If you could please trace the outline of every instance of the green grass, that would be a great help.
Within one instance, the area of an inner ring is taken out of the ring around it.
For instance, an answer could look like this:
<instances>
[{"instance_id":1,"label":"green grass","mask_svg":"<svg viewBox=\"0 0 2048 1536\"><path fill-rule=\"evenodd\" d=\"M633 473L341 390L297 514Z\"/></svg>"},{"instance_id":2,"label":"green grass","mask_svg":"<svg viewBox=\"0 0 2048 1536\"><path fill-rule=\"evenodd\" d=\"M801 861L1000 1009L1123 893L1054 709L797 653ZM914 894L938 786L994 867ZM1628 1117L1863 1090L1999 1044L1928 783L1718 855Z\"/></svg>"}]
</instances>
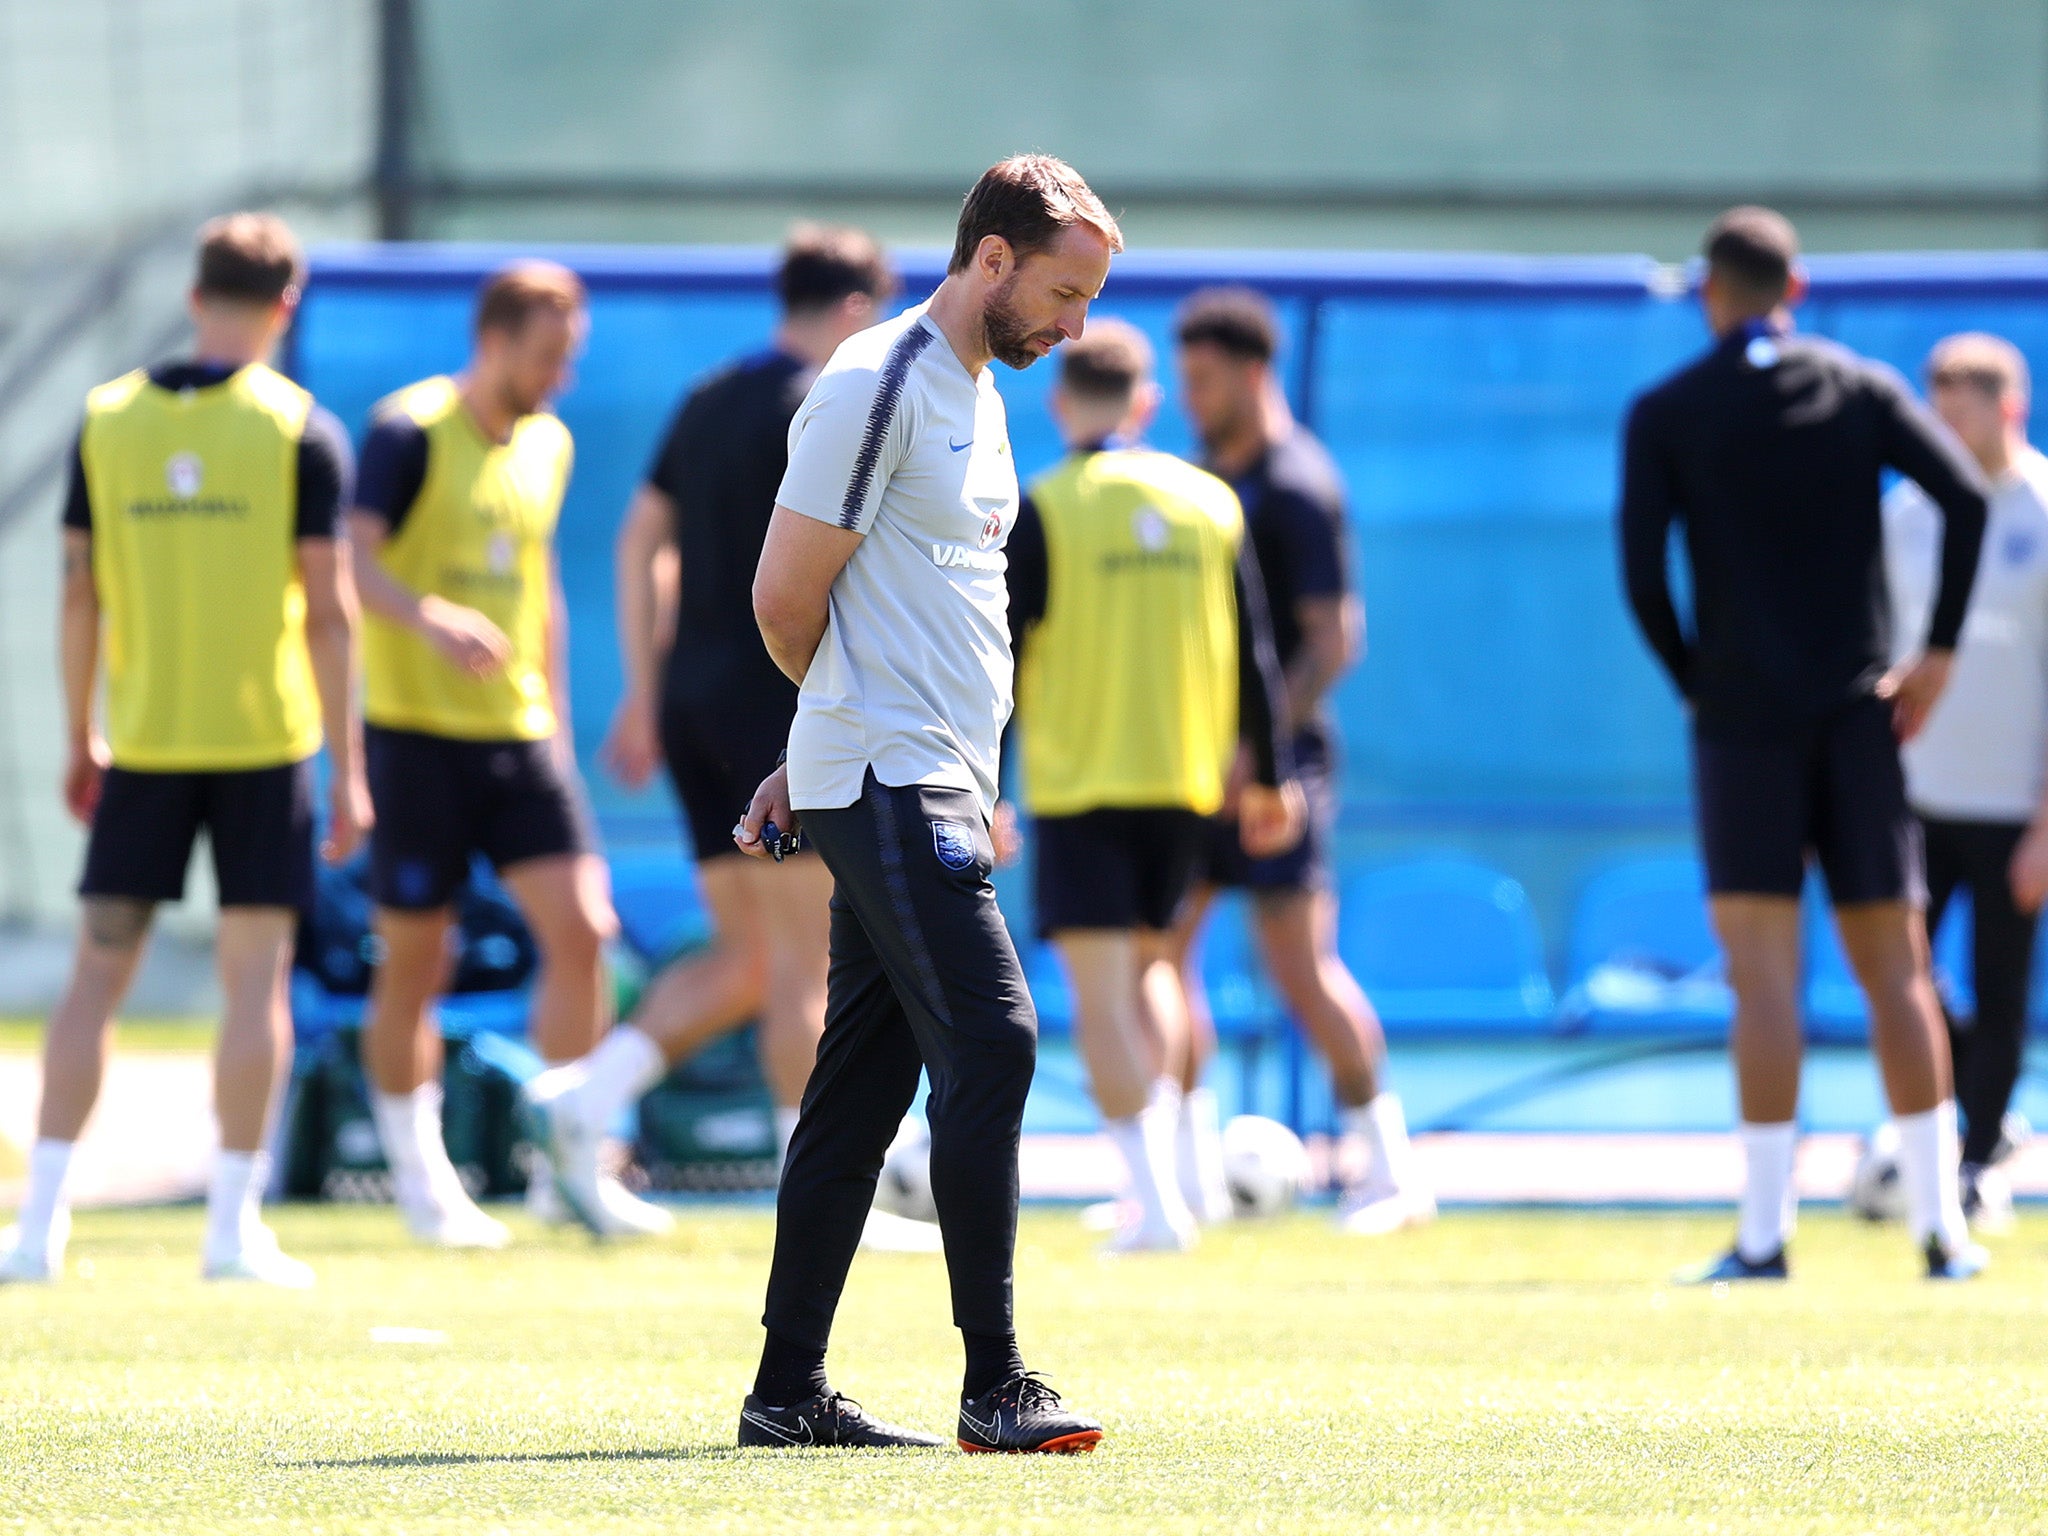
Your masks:
<instances>
[{"instance_id":1,"label":"green grass","mask_svg":"<svg viewBox=\"0 0 2048 1536\"><path fill-rule=\"evenodd\" d=\"M152 1019L117 1020L115 1046L117 1051L189 1053L211 1051L218 1025L211 1019ZM43 1022L36 1018L0 1018L0 1054L36 1053L42 1048Z\"/></svg>"},{"instance_id":2,"label":"green grass","mask_svg":"<svg viewBox=\"0 0 2048 1536\"><path fill-rule=\"evenodd\" d=\"M505 1256L429 1254L401 1246L386 1211L302 1208L276 1216L285 1243L320 1268L312 1296L205 1287L194 1278L200 1216L190 1209L81 1216L65 1287L0 1291L0 1531L611 1532L735 1531L1052 1532L2024 1531L2048 1528L2048 1218L2030 1215L1981 1284L1943 1289L1920 1282L1903 1238L1821 1213L1803 1225L1795 1283L1716 1294L1669 1289L1660 1277L1726 1239L1725 1215L1452 1214L1431 1230L1388 1242L1344 1241L1311 1215L1218 1233L1191 1259L1101 1262L1069 1213L1026 1215L1018 1288L1026 1354L1110 1430L1094 1457L997 1459L944 1454L735 1453L730 1439L753 1361L770 1223L764 1210L691 1211L671 1242L604 1249L531 1231ZM833 1379L883 1414L943 1431L951 1426L958 1359L937 1259L862 1255L842 1313ZM375 1345L377 1325L446 1329L445 1345Z\"/></svg>"}]
</instances>

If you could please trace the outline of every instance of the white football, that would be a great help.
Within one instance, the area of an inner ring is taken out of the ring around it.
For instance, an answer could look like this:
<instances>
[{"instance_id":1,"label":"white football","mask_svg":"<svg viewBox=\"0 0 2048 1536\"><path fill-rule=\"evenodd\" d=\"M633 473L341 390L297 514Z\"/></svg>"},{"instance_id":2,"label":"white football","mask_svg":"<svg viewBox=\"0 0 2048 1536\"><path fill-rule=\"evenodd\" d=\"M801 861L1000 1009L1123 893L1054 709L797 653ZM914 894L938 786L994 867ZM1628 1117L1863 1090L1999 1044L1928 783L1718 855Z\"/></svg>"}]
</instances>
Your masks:
<instances>
[{"instance_id":1,"label":"white football","mask_svg":"<svg viewBox=\"0 0 2048 1536\"><path fill-rule=\"evenodd\" d=\"M1223 1173L1235 1212L1240 1217L1264 1217L1278 1214L1293 1206L1308 1183L1310 1172L1307 1150L1299 1137L1285 1125L1264 1116L1240 1115L1230 1120L1222 1130Z\"/></svg>"},{"instance_id":2,"label":"white football","mask_svg":"<svg viewBox=\"0 0 2048 1536\"><path fill-rule=\"evenodd\" d=\"M1896 1125L1888 1119L1864 1138L1846 1197L1846 1204L1851 1211L1868 1221L1880 1223L1902 1221L1906 1214L1906 1201L1899 1161L1900 1140Z\"/></svg>"},{"instance_id":3,"label":"white football","mask_svg":"<svg viewBox=\"0 0 2048 1536\"><path fill-rule=\"evenodd\" d=\"M915 1116L906 1116L885 1155L873 1203L878 1209L915 1221L937 1222L937 1212L931 1189L930 1168L930 1137L927 1125Z\"/></svg>"}]
</instances>

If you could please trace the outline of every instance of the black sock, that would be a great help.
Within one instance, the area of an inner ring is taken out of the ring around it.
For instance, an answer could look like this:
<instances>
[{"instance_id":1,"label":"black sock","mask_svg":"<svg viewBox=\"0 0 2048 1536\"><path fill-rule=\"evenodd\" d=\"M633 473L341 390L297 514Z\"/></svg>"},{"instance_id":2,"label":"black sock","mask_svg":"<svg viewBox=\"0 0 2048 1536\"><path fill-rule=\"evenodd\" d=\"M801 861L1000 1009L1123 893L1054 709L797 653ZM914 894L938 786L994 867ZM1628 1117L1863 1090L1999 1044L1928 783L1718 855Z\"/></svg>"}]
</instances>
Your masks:
<instances>
[{"instance_id":1,"label":"black sock","mask_svg":"<svg viewBox=\"0 0 2048 1536\"><path fill-rule=\"evenodd\" d=\"M965 1369L963 1381L963 1397L976 1398L1025 1370L1014 1329L997 1335L962 1331L965 1350Z\"/></svg>"},{"instance_id":2,"label":"black sock","mask_svg":"<svg viewBox=\"0 0 2048 1536\"><path fill-rule=\"evenodd\" d=\"M753 1393L769 1406L784 1407L830 1393L825 1368L825 1350L791 1341L773 1332L767 1332Z\"/></svg>"}]
</instances>

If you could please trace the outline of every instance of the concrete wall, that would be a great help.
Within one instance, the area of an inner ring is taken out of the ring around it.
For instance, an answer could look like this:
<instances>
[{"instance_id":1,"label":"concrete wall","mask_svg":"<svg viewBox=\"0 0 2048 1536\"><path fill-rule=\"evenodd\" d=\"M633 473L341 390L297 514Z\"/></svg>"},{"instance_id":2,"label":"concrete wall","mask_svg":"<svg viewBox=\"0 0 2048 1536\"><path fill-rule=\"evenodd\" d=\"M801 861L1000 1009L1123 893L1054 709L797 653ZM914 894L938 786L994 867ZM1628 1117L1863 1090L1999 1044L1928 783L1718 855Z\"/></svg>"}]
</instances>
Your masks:
<instances>
[{"instance_id":1,"label":"concrete wall","mask_svg":"<svg viewBox=\"0 0 2048 1536\"><path fill-rule=\"evenodd\" d=\"M940 0L715 0L528 6L512 28L497 0L424 0L428 165L463 178L637 178L695 186L693 196L582 203L466 202L435 216L439 231L677 238L771 238L790 216L828 206L809 184L860 182L875 195L836 202L896 237L931 242L945 234L960 191L993 158L1030 146L1065 154L1128 211L1132 237L1149 244L1302 244L1691 252L1707 205L1741 194L1781 197L1820 249L2035 245L2048 231L2048 11L2033 0L1423 0L1133 3L1069 0L994 8Z\"/></svg>"},{"instance_id":2,"label":"concrete wall","mask_svg":"<svg viewBox=\"0 0 2048 1536\"><path fill-rule=\"evenodd\" d=\"M375 6L365 0L0 0L0 209L0 250L66 237L101 243L110 231L260 186L349 186L368 169L374 98L365 88L374 68Z\"/></svg>"}]
</instances>

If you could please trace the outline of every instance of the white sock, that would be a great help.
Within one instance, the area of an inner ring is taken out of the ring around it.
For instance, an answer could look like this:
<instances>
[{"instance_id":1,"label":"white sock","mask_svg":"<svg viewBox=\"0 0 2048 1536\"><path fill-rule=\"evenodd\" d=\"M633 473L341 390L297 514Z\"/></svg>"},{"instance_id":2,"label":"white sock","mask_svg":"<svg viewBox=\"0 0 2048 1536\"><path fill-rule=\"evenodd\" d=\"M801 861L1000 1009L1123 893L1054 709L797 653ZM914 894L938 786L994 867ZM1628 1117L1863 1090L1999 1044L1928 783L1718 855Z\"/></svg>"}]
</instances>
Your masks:
<instances>
[{"instance_id":1,"label":"white sock","mask_svg":"<svg viewBox=\"0 0 2048 1536\"><path fill-rule=\"evenodd\" d=\"M1219 1103L1213 1090L1201 1086L1183 1093L1178 1120L1175 1167L1184 1201L1194 1213L1206 1219L1219 1219L1231 1210L1223 1169Z\"/></svg>"},{"instance_id":2,"label":"white sock","mask_svg":"<svg viewBox=\"0 0 2048 1536\"><path fill-rule=\"evenodd\" d=\"M33 1144L29 1158L26 1196L17 1216L20 1246L24 1252L46 1253L50 1236L59 1212L69 1210L68 1181L76 1143L49 1139L37 1139Z\"/></svg>"},{"instance_id":3,"label":"white sock","mask_svg":"<svg viewBox=\"0 0 2048 1536\"><path fill-rule=\"evenodd\" d=\"M773 1112L777 1150L778 1167L786 1162L790 1143L800 1115L799 1108L792 1106L776 1105Z\"/></svg>"},{"instance_id":4,"label":"white sock","mask_svg":"<svg viewBox=\"0 0 2048 1536\"><path fill-rule=\"evenodd\" d=\"M1927 1112L1893 1117L1899 1133L1899 1168L1907 1199L1909 1229L1916 1244L1935 1237L1951 1252L1969 1243L1958 1187L1959 1140L1956 1103L1951 1097Z\"/></svg>"},{"instance_id":5,"label":"white sock","mask_svg":"<svg viewBox=\"0 0 2048 1536\"><path fill-rule=\"evenodd\" d=\"M1174 1175L1175 1149L1181 1099L1177 1086L1163 1078L1154 1085L1145 1107L1136 1116L1108 1122L1108 1127L1130 1171L1132 1193L1140 1208L1142 1221L1148 1226L1184 1229L1192 1220Z\"/></svg>"},{"instance_id":6,"label":"white sock","mask_svg":"<svg viewBox=\"0 0 2048 1536\"><path fill-rule=\"evenodd\" d=\"M260 1203L268 1172L268 1158L265 1153L222 1150L217 1154L207 1196L206 1252L209 1256L224 1257L241 1252L250 1233L260 1222Z\"/></svg>"},{"instance_id":7,"label":"white sock","mask_svg":"<svg viewBox=\"0 0 2048 1536\"><path fill-rule=\"evenodd\" d=\"M1793 1175L1797 1141L1797 1122L1767 1123L1741 1122L1738 1131L1746 1160L1746 1177L1739 1208L1737 1250L1744 1259L1754 1263L1769 1258L1789 1242L1796 1224L1797 1196Z\"/></svg>"},{"instance_id":8,"label":"white sock","mask_svg":"<svg viewBox=\"0 0 2048 1536\"><path fill-rule=\"evenodd\" d=\"M613 1029L582 1062L583 1090L590 1122L607 1129L619 1111L633 1104L662 1080L669 1066L657 1042L633 1025L623 1024Z\"/></svg>"},{"instance_id":9,"label":"white sock","mask_svg":"<svg viewBox=\"0 0 2048 1536\"><path fill-rule=\"evenodd\" d=\"M1345 1138L1356 1137L1365 1147L1367 1161L1362 1181L1372 1188L1396 1192L1411 1185L1413 1160L1402 1103L1394 1093L1382 1091L1364 1106L1339 1108L1339 1127Z\"/></svg>"},{"instance_id":10,"label":"white sock","mask_svg":"<svg viewBox=\"0 0 2048 1536\"><path fill-rule=\"evenodd\" d=\"M1157 1219L1158 1202L1154 1193L1148 1200L1148 1160L1145 1148L1141 1113L1136 1116L1105 1120L1105 1129L1125 1162L1128 1172L1127 1194L1139 1205L1142 1219L1152 1221Z\"/></svg>"},{"instance_id":11,"label":"white sock","mask_svg":"<svg viewBox=\"0 0 2048 1536\"><path fill-rule=\"evenodd\" d=\"M451 1181L459 1190L460 1182L446 1151L441 1122L442 1090L438 1082L429 1082L408 1093L390 1094L373 1088L370 1095L373 1117L394 1183L394 1193L403 1203L430 1198L446 1190Z\"/></svg>"}]
</instances>

